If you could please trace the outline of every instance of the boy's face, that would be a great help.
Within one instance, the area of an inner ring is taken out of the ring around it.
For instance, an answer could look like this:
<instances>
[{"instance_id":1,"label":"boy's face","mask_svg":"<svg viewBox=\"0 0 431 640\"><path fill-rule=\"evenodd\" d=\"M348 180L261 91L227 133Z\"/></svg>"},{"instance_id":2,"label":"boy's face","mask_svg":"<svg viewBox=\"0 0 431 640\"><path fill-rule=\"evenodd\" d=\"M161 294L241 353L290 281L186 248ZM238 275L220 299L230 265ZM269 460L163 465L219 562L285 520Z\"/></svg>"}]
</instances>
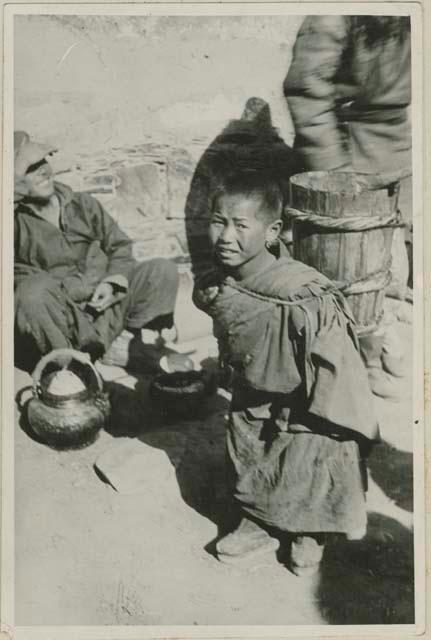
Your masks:
<instances>
[{"instance_id":1,"label":"boy's face","mask_svg":"<svg viewBox=\"0 0 431 640\"><path fill-rule=\"evenodd\" d=\"M272 226L262 218L257 217L262 206L261 198L257 196L245 196L241 194L228 195L223 193L215 203L210 223L209 236L216 255L221 264L232 269L238 268L263 254L267 251L265 242L270 239Z\"/></svg>"},{"instance_id":2,"label":"boy's face","mask_svg":"<svg viewBox=\"0 0 431 640\"><path fill-rule=\"evenodd\" d=\"M53 171L49 163L45 160L42 160L36 164L29 167L25 175L25 179L28 189L28 197L39 200L49 200L54 192L54 188Z\"/></svg>"}]
</instances>

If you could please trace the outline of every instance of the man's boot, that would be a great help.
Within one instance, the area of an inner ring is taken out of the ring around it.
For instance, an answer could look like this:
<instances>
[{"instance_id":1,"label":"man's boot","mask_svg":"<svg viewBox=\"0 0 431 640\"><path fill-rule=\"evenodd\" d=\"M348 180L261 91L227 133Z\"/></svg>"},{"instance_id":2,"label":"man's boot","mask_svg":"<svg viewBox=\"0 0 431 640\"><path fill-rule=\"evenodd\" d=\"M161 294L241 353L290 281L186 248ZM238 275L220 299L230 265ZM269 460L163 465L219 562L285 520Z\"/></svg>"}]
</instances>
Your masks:
<instances>
[{"instance_id":1,"label":"man's boot","mask_svg":"<svg viewBox=\"0 0 431 640\"><path fill-rule=\"evenodd\" d=\"M155 374L163 372L188 371L194 368L193 362L187 355L179 353L165 346L164 329L160 332L145 329L132 331L124 330L113 342L103 357L101 364L104 365L121 367L137 373ZM176 335L173 331L168 335Z\"/></svg>"},{"instance_id":2,"label":"man's boot","mask_svg":"<svg viewBox=\"0 0 431 640\"><path fill-rule=\"evenodd\" d=\"M279 547L279 541L271 537L267 531L250 519L243 517L235 531L220 539L216 545L217 555L218 559L222 562L230 564L244 564L258 562L261 557L271 553L273 556Z\"/></svg>"},{"instance_id":3,"label":"man's boot","mask_svg":"<svg viewBox=\"0 0 431 640\"><path fill-rule=\"evenodd\" d=\"M140 330L134 331L123 330L121 334L115 339L104 355L101 361L102 365L121 367L133 371L144 373L161 373L160 362L161 355L159 349L155 342L144 344L141 339L141 334Z\"/></svg>"}]
</instances>

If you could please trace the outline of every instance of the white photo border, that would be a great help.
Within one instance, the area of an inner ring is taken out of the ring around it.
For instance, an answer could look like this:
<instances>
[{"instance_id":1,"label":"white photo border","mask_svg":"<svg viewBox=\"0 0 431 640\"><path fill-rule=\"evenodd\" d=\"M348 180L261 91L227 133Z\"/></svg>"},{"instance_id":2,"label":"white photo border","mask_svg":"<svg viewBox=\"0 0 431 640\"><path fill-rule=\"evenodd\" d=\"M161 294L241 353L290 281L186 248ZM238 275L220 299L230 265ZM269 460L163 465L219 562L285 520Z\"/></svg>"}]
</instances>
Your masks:
<instances>
[{"instance_id":1,"label":"white photo border","mask_svg":"<svg viewBox=\"0 0 431 640\"><path fill-rule=\"evenodd\" d=\"M1 230L2 245L1 314L2 469L1 534L1 623L0 637L22 640L109 640L153 638L207 638L362 637L381 637L408 638L428 632L425 623L427 588L425 570L426 541L425 516L430 511L429 492L429 475L427 479L428 501L425 500L425 460L429 461L429 435L427 445L427 457L424 440L425 400L429 411L429 385L430 301L429 296L430 252L428 246L424 247L424 238L430 237L430 220L423 215L424 203L430 204L430 189L424 182L425 149L429 137L429 119L424 123L425 103L430 107L429 88L425 84L424 58L430 53L429 40L430 23L427 16L424 2L234 2L76 3L38 3L2 2L3 58L2 184L3 188ZM412 99L414 250L414 393L413 397L414 479L415 610L415 625L273 626L205 626L27 627L14 626L14 407L13 366L13 242L12 238L13 204L13 22L16 15L41 15L45 14L78 15L211 15L221 16L334 14L356 14L410 15L412 28ZM431 535L428 521L428 540Z\"/></svg>"}]
</instances>

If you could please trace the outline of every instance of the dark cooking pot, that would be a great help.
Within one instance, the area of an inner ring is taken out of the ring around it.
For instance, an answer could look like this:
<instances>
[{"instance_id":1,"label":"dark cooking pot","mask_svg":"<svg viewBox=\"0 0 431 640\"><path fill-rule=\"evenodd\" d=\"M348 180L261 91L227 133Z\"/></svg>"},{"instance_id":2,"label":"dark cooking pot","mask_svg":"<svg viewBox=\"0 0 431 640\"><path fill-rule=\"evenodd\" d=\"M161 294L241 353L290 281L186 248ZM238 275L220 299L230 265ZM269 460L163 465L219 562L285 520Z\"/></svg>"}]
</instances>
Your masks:
<instances>
[{"instance_id":1,"label":"dark cooking pot","mask_svg":"<svg viewBox=\"0 0 431 640\"><path fill-rule=\"evenodd\" d=\"M33 374L33 396L28 405L28 421L34 432L47 444L55 448L78 448L83 447L93 442L109 416L110 406L108 395L103 388L103 382L100 375L86 354L70 349L57 349L44 356L39 362ZM68 369L79 377L86 387L81 391L65 395L52 394L48 390L50 382L57 372L62 369Z\"/></svg>"},{"instance_id":2,"label":"dark cooking pot","mask_svg":"<svg viewBox=\"0 0 431 640\"><path fill-rule=\"evenodd\" d=\"M192 418L199 410L202 406L203 401L215 392L216 388L215 378L209 371L177 371L172 373L164 373L157 376L151 383L149 392L151 399L156 407L164 413L185 418Z\"/></svg>"}]
</instances>

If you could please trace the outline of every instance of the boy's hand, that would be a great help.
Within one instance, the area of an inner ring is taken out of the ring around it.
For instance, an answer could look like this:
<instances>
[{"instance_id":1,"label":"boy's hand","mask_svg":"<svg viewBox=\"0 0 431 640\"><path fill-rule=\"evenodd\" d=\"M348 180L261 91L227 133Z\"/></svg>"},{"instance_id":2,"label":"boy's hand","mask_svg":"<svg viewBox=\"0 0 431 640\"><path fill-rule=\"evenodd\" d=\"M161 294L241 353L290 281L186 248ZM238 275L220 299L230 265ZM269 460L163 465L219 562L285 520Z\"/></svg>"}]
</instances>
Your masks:
<instances>
[{"instance_id":1,"label":"boy's hand","mask_svg":"<svg viewBox=\"0 0 431 640\"><path fill-rule=\"evenodd\" d=\"M118 300L117 296L114 296L114 289L112 284L105 282L101 282L96 288L89 304L99 313L103 312Z\"/></svg>"}]
</instances>

